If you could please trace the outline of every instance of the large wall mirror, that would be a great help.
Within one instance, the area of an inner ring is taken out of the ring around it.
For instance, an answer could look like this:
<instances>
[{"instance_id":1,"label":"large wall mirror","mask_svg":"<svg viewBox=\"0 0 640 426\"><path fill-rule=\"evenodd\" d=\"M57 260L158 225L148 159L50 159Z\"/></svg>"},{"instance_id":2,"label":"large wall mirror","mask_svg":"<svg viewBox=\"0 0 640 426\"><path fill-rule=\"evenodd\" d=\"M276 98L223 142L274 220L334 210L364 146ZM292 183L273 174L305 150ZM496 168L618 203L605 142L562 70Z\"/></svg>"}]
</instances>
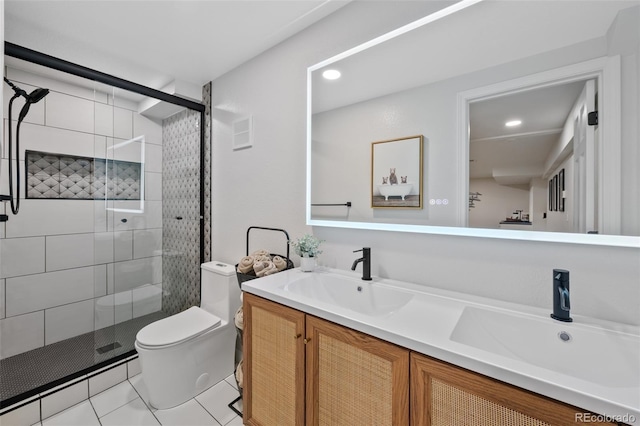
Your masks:
<instances>
[{"instance_id":1,"label":"large wall mirror","mask_svg":"<svg viewBox=\"0 0 640 426\"><path fill-rule=\"evenodd\" d=\"M465 0L448 6L395 31L308 68L307 224L311 225L575 243L640 247L640 104L640 1L582 0L560 2ZM373 171L372 150L377 142L422 137L421 159L391 157L380 167L384 172ZM421 208L407 208L401 185L421 189ZM412 176L401 165L422 161L422 176ZM387 198L394 208L380 208L376 201L382 194L398 194ZM328 69L340 77L326 78Z\"/></svg>"}]
</instances>

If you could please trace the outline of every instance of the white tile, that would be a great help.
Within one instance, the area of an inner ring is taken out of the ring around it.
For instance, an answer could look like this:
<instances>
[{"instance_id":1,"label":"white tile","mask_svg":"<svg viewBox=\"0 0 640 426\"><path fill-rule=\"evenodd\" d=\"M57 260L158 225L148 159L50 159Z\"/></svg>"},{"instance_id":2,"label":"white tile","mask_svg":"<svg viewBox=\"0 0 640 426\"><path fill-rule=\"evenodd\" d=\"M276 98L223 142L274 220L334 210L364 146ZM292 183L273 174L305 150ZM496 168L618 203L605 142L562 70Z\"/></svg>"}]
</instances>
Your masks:
<instances>
[{"instance_id":1,"label":"white tile","mask_svg":"<svg viewBox=\"0 0 640 426\"><path fill-rule=\"evenodd\" d=\"M146 200L153 201L162 200L162 173L152 172L146 172L145 175L144 190L145 188L144 199Z\"/></svg>"},{"instance_id":2,"label":"white tile","mask_svg":"<svg viewBox=\"0 0 640 426\"><path fill-rule=\"evenodd\" d=\"M94 264L101 264L112 263L114 260L114 236L112 232L96 232L94 235Z\"/></svg>"},{"instance_id":3,"label":"white tile","mask_svg":"<svg viewBox=\"0 0 640 426\"><path fill-rule=\"evenodd\" d=\"M134 318L146 315L151 313L160 311L162 308L162 285L146 285L132 290L133 312L133 316Z\"/></svg>"},{"instance_id":4,"label":"white tile","mask_svg":"<svg viewBox=\"0 0 640 426\"><path fill-rule=\"evenodd\" d=\"M141 370L139 358L134 359L127 362L127 372L128 378L130 378L137 375L141 373Z\"/></svg>"},{"instance_id":5,"label":"white tile","mask_svg":"<svg viewBox=\"0 0 640 426\"><path fill-rule=\"evenodd\" d=\"M113 137L113 106L105 104L99 103L95 103L95 134L109 136Z\"/></svg>"},{"instance_id":6,"label":"white tile","mask_svg":"<svg viewBox=\"0 0 640 426\"><path fill-rule=\"evenodd\" d=\"M156 229L136 230L133 231L133 257L137 259L145 257L157 256L162 254L162 231L161 227Z\"/></svg>"},{"instance_id":7,"label":"white tile","mask_svg":"<svg viewBox=\"0 0 640 426\"><path fill-rule=\"evenodd\" d=\"M144 135L147 143L162 145L162 125L160 121L157 122L153 120L143 116L139 114L133 114L133 123L134 135L137 136Z\"/></svg>"},{"instance_id":8,"label":"white tile","mask_svg":"<svg viewBox=\"0 0 640 426\"><path fill-rule=\"evenodd\" d=\"M158 411L153 407L151 406L150 401L148 390L145 383L142 378L142 373L129 378L129 381L136 391L142 400L149 410L153 412Z\"/></svg>"},{"instance_id":9,"label":"white tile","mask_svg":"<svg viewBox=\"0 0 640 426\"><path fill-rule=\"evenodd\" d=\"M116 262L120 261L129 260L133 259L134 241L134 236L132 231L116 231L113 233L114 237L114 256Z\"/></svg>"},{"instance_id":10,"label":"white tile","mask_svg":"<svg viewBox=\"0 0 640 426\"><path fill-rule=\"evenodd\" d=\"M83 234L77 234L50 236L46 236L46 271L55 271L65 269L76 268L95 264L95 233L85 233Z\"/></svg>"},{"instance_id":11,"label":"white tile","mask_svg":"<svg viewBox=\"0 0 640 426\"><path fill-rule=\"evenodd\" d=\"M93 396L127 380L127 363L112 368L89 377L89 395Z\"/></svg>"},{"instance_id":12,"label":"white tile","mask_svg":"<svg viewBox=\"0 0 640 426\"><path fill-rule=\"evenodd\" d=\"M89 401L84 401L67 409L51 417L47 418L42 421L42 426L100 426L100 423Z\"/></svg>"},{"instance_id":13,"label":"white tile","mask_svg":"<svg viewBox=\"0 0 640 426\"><path fill-rule=\"evenodd\" d=\"M163 426L173 426L196 425L206 425L219 426L218 422L198 403L192 399L185 403L173 408L162 410L157 410L154 414Z\"/></svg>"},{"instance_id":14,"label":"white tile","mask_svg":"<svg viewBox=\"0 0 640 426\"><path fill-rule=\"evenodd\" d=\"M225 381L223 380L217 384L195 397L195 398L217 421L223 425L231 421L231 420L238 415L228 407L229 403L239 396L238 391Z\"/></svg>"},{"instance_id":15,"label":"white tile","mask_svg":"<svg viewBox=\"0 0 640 426\"><path fill-rule=\"evenodd\" d=\"M135 389L129 382L126 380L90 398L90 400L97 414L100 418L117 409L138 398L139 396Z\"/></svg>"},{"instance_id":16,"label":"white tile","mask_svg":"<svg viewBox=\"0 0 640 426\"><path fill-rule=\"evenodd\" d=\"M95 265L94 268L94 297L99 297L103 296L107 294L107 269L108 265Z\"/></svg>"},{"instance_id":17,"label":"white tile","mask_svg":"<svg viewBox=\"0 0 640 426\"><path fill-rule=\"evenodd\" d=\"M48 126L88 133L93 133L94 129L94 102L84 99L56 92L50 92L46 99L46 125Z\"/></svg>"},{"instance_id":18,"label":"white tile","mask_svg":"<svg viewBox=\"0 0 640 426\"><path fill-rule=\"evenodd\" d=\"M114 119L113 123L114 127L114 137L125 139L131 139L133 136L133 113L132 111L116 107L114 107Z\"/></svg>"},{"instance_id":19,"label":"white tile","mask_svg":"<svg viewBox=\"0 0 640 426\"><path fill-rule=\"evenodd\" d=\"M80 156L95 157L94 146L94 135L92 133L86 133L60 128L29 124L23 124L21 127L20 144L21 150L19 159L24 160L25 150L30 150L68 154ZM69 116L73 119L75 117Z\"/></svg>"},{"instance_id":20,"label":"white tile","mask_svg":"<svg viewBox=\"0 0 640 426\"><path fill-rule=\"evenodd\" d=\"M151 172L162 172L162 146L158 145L150 144L146 144L145 151L145 170Z\"/></svg>"},{"instance_id":21,"label":"white tile","mask_svg":"<svg viewBox=\"0 0 640 426\"><path fill-rule=\"evenodd\" d=\"M162 201L148 201L144 202L131 200L125 201L113 201L113 218L109 219L109 225L113 225L109 230L113 229L119 231L138 229L162 228Z\"/></svg>"},{"instance_id":22,"label":"white tile","mask_svg":"<svg viewBox=\"0 0 640 426\"><path fill-rule=\"evenodd\" d=\"M100 418L101 426L150 426L161 425L147 408L139 397L131 402Z\"/></svg>"},{"instance_id":23,"label":"white tile","mask_svg":"<svg viewBox=\"0 0 640 426\"><path fill-rule=\"evenodd\" d=\"M10 195L8 177L8 168L9 164L8 159L2 159L0 162L0 194ZM24 178L21 178L20 192L21 206L23 201L25 198L25 191ZM18 171L14 166L12 171L14 190L16 189L16 183L18 180ZM19 160L20 175L24 177L25 164L24 160ZM9 203L7 203L8 208L7 211L11 212ZM15 194L14 199L15 201Z\"/></svg>"},{"instance_id":24,"label":"white tile","mask_svg":"<svg viewBox=\"0 0 640 426\"><path fill-rule=\"evenodd\" d=\"M87 380L83 380L68 387L46 396L41 399L42 418L45 419L85 400L88 399L88 385Z\"/></svg>"},{"instance_id":25,"label":"white tile","mask_svg":"<svg viewBox=\"0 0 640 426\"><path fill-rule=\"evenodd\" d=\"M110 93L111 95L108 102L116 107L126 109L132 111L138 111L138 102L130 99L126 99L127 94L130 95L126 90L110 87Z\"/></svg>"},{"instance_id":26,"label":"white tile","mask_svg":"<svg viewBox=\"0 0 640 426\"><path fill-rule=\"evenodd\" d=\"M0 319L3 319L5 316L5 279L0 279Z\"/></svg>"},{"instance_id":27,"label":"white tile","mask_svg":"<svg viewBox=\"0 0 640 426\"><path fill-rule=\"evenodd\" d=\"M94 304L93 299L83 301L69 304L45 310L45 344L50 344L93 331L94 329Z\"/></svg>"},{"instance_id":28,"label":"white tile","mask_svg":"<svg viewBox=\"0 0 640 426\"><path fill-rule=\"evenodd\" d=\"M152 284L161 283L162 279L162 256L154 256L154 257L132 260L131 261L117 262L114 267L115 279L115 288L116 292L133 289L148 284Z\"/></svg>"},{"instance_id":29,"label":"white tile","mask_svg":"<svg viewBox=\"0 0 640 426\"><path fill-rule=\"evenodd\" d=\"M237 416L234 418L228 423L224 426L243 426L243 422L242 417L238 416Z\"/></svg>"},{"instance_id":30,"label":"white tile","mask_svg":"<svg viewBox=\"0 0 640 426\"><path fill-rule=\"evenodd\" d=\"M144 148L142 139L129 139L107 138L107 158L115 160L142 163Z\"/></svg>"},{"instance_id":31,"label":"white tile","mask_svg":"<svg viewBox=\"0 0 640 426\"><path fill-rule=\"evenodd\" d=\"M45 242L44 237L34 237L30 238L10 238L0 240L0 257L2 260L2 266L0 269L0 277L2 278L33 274L44 272L45 260L45 250L44 252Z\"/></svg>"},{"instance_id":32,"label":"white tile","mask_svg":"<svg viewBox=\"0 0 640 426\"><path fill-rule=\"evenodd\" d=\"M6 279L6 316L12 316L44 309L93 298L94 292L95 267L86 267L12 278Z\"/></svg>"},{"instance_id":33,"label":"white tile","mask_svg":"<svg viewBox=\"0 0 640 426\"><path fill-rule=\"evenodd\" d=\"M20 215L12 216L6 227L6 234L7 238L31 236L54 235L84 233L94 232L94 222L96 215L94 211L94 201L76 200L49 200L28 199L20 201Z\"/></svg>"},{"instance_id":34,"label":"white tile","mask_svg":"<svg viewBox=\"0 0 640 426\"><path fill-rule=\"evenodd\" d=\"M36 400L12 411L0 416L0 425L5 426L28 426L40 421L40 401Z\"/></svg>"},{"instance_id":35,"label":"white tile","mask_svg":"<svg viewBox=\"0 0 640 426\"><path fill-rule=\"evenodd\" d=\"M60 76L68 77L69 75L60 71L49 70L48 76L33 74L27 71L12 68L8 68L7 71L8 78L22 82L24 81L28 82L36 87L48 88L52 91L57 91L92 100L96 97L93 88L99 85L93 82L93 87L83 87L73 83L64 81Z\"/></svg>"},{"instance_id":36,"label":"white tile","mask_svg":"<svg viewBox=\"0 0 640 426\"><path fill-rule=\"evenodd\" d=\"M225 381L230 384L233 388L237 390L238 389L236 380L234 374L232 374L225 378Z\"/></svg>"},{"instance_id":37,"label":"white tile","mask_svg":"<svg viewBox=\"0 0 640 426\"><path fill-rule=\"evenodd\" d=\"M32 313L10 317L0 320L0 339L2 343L0 346L0 358L4 359L8 357L40 347L44 346L44 310Z\"/></svg>"}]
</instances>

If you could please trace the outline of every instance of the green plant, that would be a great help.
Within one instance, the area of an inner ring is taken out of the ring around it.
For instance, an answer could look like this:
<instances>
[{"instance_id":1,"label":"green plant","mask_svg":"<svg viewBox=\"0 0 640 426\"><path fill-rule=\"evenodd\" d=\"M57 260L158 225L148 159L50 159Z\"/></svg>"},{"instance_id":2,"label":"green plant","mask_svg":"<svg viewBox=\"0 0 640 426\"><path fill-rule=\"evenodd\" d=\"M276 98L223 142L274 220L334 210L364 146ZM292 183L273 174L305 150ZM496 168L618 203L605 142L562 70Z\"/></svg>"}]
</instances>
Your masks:
<instances>
[{"instance_id":1,"label":"green plant","mask_svg":"<svg viewBox=\"0 0 640 426\"><path fill-rule=\"evenodd\" d=\"M319 250L319 246L324 241L306 233L303 237L299 238L295 241L289 241L290 246L294 249L295 253L301 257L315 257L323 252Z\"/></svg>"}]
</instances>

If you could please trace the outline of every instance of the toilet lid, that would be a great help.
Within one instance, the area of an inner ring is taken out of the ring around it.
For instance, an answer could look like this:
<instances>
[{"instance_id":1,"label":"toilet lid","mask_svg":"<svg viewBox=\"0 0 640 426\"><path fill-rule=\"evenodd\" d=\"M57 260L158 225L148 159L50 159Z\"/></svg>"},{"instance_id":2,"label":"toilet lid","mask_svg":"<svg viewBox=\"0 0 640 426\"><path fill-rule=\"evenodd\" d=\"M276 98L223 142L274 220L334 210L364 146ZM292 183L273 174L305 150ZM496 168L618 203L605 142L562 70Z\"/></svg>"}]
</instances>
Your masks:
<instances>
[{"instance_id":1,"label":"toilet lid","mask_svg":"<svg viewBox=\"0 0 640 426\"><path fill-rule=\"evenodd\" d=\"M155 347L173 345L197 336L216 327L221 323L221 319L214 315L198 307L191 307L185 311L152 323L141 329L137 334L136 339L138 343L148 347L153 346Z\"/></svg>"}]
</instances>

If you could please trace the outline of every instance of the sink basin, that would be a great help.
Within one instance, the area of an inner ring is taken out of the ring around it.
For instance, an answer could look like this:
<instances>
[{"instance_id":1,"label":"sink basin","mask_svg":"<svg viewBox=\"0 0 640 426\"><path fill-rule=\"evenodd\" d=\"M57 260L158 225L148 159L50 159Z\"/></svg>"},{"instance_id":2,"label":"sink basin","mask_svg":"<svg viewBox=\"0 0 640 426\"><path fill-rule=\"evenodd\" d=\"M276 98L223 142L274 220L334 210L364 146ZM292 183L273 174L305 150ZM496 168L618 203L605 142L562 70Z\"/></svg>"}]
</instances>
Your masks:
<instances>
[{"instance_id":1,"label":"sink basin","mask_svg":"<svg viewBox=\"0 0 640 426\"><path fill-rule=\"evenodd\" d=\"M413 294L380 283L362 280L330 273L314 274L306 274L302 277L286 285L285 290L298 295L318 301L335 305L360 313L372 316L379 316L390 315L405 305L413 298Z\"/></svg>"},{"instance_id":2,"label":"sink basin","mask_svg":"<svg viewBox=\"0 0 640 426\"><path fill-rule=\"evenodd\" d=\"M463 311L450 337L453 341L517 360L608 387L620 388L640 386L640 338L634 335L576 324L564 324L548 318L523 315L468 306Z\"/></svg>"}]
</instances>

